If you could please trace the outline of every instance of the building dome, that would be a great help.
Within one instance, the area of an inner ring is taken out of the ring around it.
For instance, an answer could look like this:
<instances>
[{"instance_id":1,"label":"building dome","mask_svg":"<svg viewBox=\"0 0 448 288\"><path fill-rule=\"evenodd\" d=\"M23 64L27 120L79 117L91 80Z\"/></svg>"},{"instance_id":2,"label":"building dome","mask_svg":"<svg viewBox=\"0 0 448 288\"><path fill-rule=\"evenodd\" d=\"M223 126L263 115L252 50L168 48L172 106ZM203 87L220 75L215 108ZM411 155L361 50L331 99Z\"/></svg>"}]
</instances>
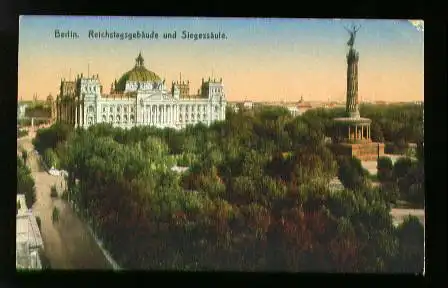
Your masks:
<instances>
[{"instance_id":1,"label":"building dome","mask_svg":"<svg viewBox=\"0 0 448 288\"><path fill-rule=\"evenodd\" d=\"M136 63L134 68L127 72L116 82L115 87L115 91L124 91L128 81L143 82L148 82L161 81L161 78L155 73L147 69L144 65L144 60L140 52L136 59Z\"/></svg>"}]
</instances>

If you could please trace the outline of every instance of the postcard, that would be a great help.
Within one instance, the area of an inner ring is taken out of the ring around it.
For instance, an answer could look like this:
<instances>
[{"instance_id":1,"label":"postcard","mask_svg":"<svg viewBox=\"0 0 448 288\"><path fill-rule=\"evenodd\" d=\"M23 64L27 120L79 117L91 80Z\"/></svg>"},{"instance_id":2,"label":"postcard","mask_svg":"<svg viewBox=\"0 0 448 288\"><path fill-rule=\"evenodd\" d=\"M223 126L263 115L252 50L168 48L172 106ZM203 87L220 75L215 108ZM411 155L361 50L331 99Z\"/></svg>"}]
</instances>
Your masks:
<instances>
[{"instance_id":1,"label":"postcard","mask_svg":"<svg viewBox=\"0 0 448 288\"><path fill-rule=\"evenodd\" d=\"M17 269L73 269L213 271L245 271L422 273L424 269L424 201L425 197L423 109L423 54L424 24L421 20L306 19L176 17L39 16L22 15L19 26L19 53L17 127Z\"/></svg>"}]
</instances>

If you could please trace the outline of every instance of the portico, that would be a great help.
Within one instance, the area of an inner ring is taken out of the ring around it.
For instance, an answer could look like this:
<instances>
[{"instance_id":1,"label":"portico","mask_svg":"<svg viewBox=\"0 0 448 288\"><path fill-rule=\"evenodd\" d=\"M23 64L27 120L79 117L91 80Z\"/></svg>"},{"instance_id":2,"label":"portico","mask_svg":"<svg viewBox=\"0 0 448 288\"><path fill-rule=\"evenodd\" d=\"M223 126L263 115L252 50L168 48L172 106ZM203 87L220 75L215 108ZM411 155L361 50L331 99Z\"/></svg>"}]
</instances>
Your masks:
<instances>
[{"instance_id":1,"label":"portico","mask_svg":"<svg viewBox=\"0 0 448 288\"><path fill-rule=\"evenodd\" d=\"M344 143L362 143L371 142L371 133L370 128L371 120L367 118L352 118L349 117L345 118L335 118L336 129L335 142Z\"/></svg>"}]
</instances>

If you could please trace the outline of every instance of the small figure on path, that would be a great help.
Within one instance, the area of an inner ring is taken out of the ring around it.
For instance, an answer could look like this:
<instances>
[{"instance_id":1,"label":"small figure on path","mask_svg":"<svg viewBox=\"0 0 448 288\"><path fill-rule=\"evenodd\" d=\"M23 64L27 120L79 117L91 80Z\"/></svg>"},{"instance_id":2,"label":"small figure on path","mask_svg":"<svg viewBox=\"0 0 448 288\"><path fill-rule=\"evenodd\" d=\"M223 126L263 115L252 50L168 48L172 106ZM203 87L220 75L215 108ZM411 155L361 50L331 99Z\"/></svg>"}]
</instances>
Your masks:
<instances>
[{"instance_id":1,"label":"small figure on path","mask_svg":"<svg viewBox=\"0 0 448 288\"><path fill-rule=\"evenodd\" d=\"M27 164L28 154L26 150L22 150L22 158L24 162L25 166Z\"/></svg>"}]
</instances>

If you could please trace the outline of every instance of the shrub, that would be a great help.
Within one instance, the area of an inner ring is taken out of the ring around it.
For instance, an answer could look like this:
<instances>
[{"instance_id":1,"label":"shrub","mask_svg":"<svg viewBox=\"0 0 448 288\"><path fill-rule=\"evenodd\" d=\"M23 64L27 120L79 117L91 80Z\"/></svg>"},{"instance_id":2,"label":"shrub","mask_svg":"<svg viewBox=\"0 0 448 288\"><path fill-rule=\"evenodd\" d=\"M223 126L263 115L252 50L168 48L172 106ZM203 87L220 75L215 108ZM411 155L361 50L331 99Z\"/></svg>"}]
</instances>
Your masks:
<instances>
[{"instance_id":1,"label":"shrub","mask_svg":"<svg viewBox=\"0 0 448 288\"><path fill-rule=\"evenodd\" d=\"M46 149L43 155L43 160L48 169L49 169L52 167L58 168L59 160L57 157L57 154L53 151L55 150L48 148L50 149Z\"/></svg>"},{"instance_id":2,"label":"shrub","mask_svg":"<svg viewBox=\"0 0 448 288\"><path fill-rule=\"evenodd\" d=\"M28 130L24 129L19 129L18 133L18 137L20 138L24 137L28 135Z\"/></svg>"},{"instance_id":3,"label":"shrub","mask_svg":"<svg viewBox=\"0 0 448 288\"><path fill-rule=\"evenodd\" d=\"M380 192L383 194L383 199L384 199L389 203L396 204L398 199L399 199L400 194L399 192L398 185L394 182L389 182L381 184Z\"/></svg>"},{"instance_id":4,"label":"shrub","mask_svg":"<svg viewBox=\"0 0 448 288\"><path fill-rule=\"evenodd\" d=\"M62 192L61 199L66 200L68 200L68 192L69 191L65 190Z\"/></svg>"},{"instance_id":5,"label":"shrub","mask_svg":"<svg viewBox=\"0 0 448 288\"><path fill-rule=\"evenodd\" d=\"M395 163L393 168L392 175L395 180L398 180L403 177L407 175L411 171L414 166L415 168L415 164L410 158L404 157L398 159Z\"/></svg>"},{"instance_id":6,"label":"shrub","mask_svg":"<svg viewBox=\"0 0 448 288\"><path fill-rule=\"evenodd\" d=\"M28 157L28 152L24 149L22 149L22 157L23 161L25 164L26 165Z\"/></svg>"},{"instance_id":7,"label":"shrub","mask_svg":"<svg viewBox=\"0 0 448 288\"><path fill-rule=\"evenodd\" d=\"M398 228L397 234L399 238L400 242L400 246L399 257L397 265L402 272L413 273L420 273L423 271L424 263L424 228L417 217L413 216L408 216L404 221Z\"/></svg>"},{"instance_id":8,"label":"shrub","mask_svg":"<svg viewBox=\"0 0 448 288\"><path fill-rule=\"evenodd\" d=\"M57 198L58 196L56 185L52 185L51 187L51 191L50 196L53 198Z\"/></svg>"},{"instance_id":9,"label":"shrub","mask_svg":"<svg viewBox=\"0 0 448 288\"><path fill-rule=\"evenodd\" d=\"M59 220L60 212L58 208L56 207L53 208L52 216L52 220L53 222L57 222Z\"/></svg>"},{"instance_id":10,"label":"shrub","mask_svg":"<svg viewBox=\"0 0 448 288\"><path fill-rule=\"evenodd\" d=\"M388 154L393 154L398 155L407 153L406 152L408 147L406 143L402 141L397 141L397 143L386 143L385 148L385 153Z\"/></svg>"},{"instance_id":11,"label":"shrub","mask_svg":"<svg viewBox=\"0 0 448 288\"><path fill-rule=\"evenodd\" d=\"M344 186L345 187L351 189L357 189L365 187L368 173L362 166L360 160L354 157L339 157L338 160L339 167L338 172L338 177Z\"/></svg>"},{"instance_id":12,"label":"shrub","mask_svg":"<svg viewBox=\"0 0 448 288\"><path fill-rule=\"evenodd\" d=\"M392 180L393 163L391 159L388 157L380 157L377 162L377 166L378 172L377 177L380 182L384 182Z\"/></svg>"}]
</instances>

